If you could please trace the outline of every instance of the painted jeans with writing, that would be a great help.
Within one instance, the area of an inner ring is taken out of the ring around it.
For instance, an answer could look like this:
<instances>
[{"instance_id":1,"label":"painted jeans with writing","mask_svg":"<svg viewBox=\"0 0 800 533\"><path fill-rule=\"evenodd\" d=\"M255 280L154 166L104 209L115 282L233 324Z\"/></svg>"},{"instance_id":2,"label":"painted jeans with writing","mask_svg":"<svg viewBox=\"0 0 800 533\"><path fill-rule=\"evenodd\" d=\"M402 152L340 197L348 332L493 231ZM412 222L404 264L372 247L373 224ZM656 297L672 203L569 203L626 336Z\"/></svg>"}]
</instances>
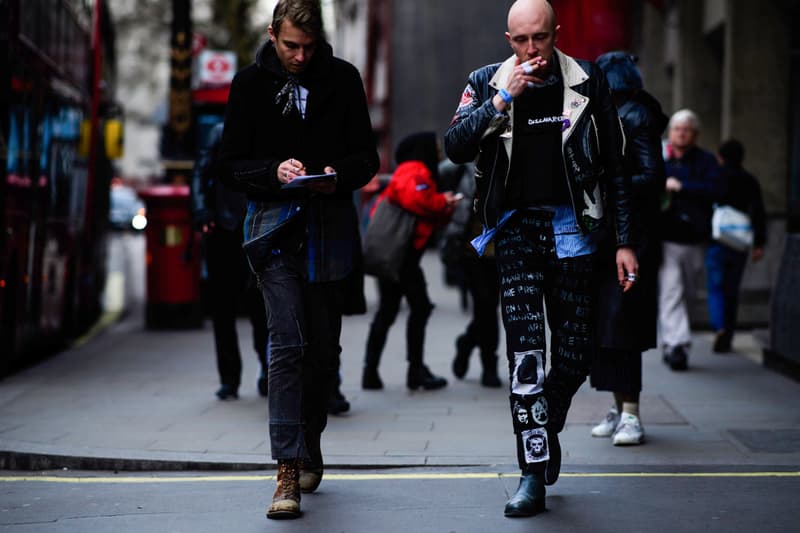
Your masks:
<instances>
[{"instance_id":1,"label":"painted jeans with writing","mask_svg":"<svg viewBox=\"0 0 800 533\"><path fill-rule=\"evenodd\" d=\"M510 405L520 468L544 469L549 456L549 436L562 431L572 398L587 376L592 355L594 299L591 289L593 254L559 259L556 253L552 224L553 212L543 210L527 210L516 213L497 234L496 253L500 283L502 317L507 339L507 354L511 383ZM546 374L545 304L551 332L551 369Z\"/></svg>"}]
</instances>

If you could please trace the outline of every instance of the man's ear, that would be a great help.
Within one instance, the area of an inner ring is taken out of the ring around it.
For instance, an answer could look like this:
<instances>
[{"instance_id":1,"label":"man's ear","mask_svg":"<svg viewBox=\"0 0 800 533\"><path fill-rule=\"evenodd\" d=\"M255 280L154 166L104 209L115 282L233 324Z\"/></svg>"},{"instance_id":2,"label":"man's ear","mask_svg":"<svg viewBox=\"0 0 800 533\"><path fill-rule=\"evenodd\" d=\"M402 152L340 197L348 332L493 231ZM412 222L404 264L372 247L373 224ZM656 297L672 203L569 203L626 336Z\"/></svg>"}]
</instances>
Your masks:
<instances>
[{"instance_id":1,"label":"man's ear","mask_svg":"<svg viewBox=\"0 0 800 533\"><path fill-rule=\"evenodd\" d=\"M505 36L510 45L511 43L511 36L509 32L505 32Z\"/></svg>"},{"instance_id":2,"label":"man's ear","mask_svg":"<svg viewBox=\"0 0 800 533\"><path fill-rule=\"evenodd\" d=\"M560 25L557 25L554 30L554 43L557 42L558 38L559 31L560 29Z\"/></svg>"},{"instance_id":3,"label":"man's ear","mask_svg":"<svg viewBox=\"0 0 800 533\"><path fill-rule=\"evenodd\" d=\"M276 35L274 32L274 30L271 24L268 27L268 34L270 39L273 43L276 42Z\"/></svg>"}]
</instances>

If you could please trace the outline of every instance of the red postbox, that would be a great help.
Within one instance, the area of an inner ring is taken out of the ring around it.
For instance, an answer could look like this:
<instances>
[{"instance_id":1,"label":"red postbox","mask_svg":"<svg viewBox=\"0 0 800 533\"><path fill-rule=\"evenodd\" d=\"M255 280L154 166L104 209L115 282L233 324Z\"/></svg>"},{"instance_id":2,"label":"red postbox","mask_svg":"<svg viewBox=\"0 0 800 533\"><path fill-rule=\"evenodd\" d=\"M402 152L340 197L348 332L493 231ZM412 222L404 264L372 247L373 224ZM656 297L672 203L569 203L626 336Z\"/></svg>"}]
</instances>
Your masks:
<instances>
[{"instance_id":1,"label":"red postbox","mask_svg":"<svg viewBox=\"0 0 800 533\"><path fill-rule=\"evenodd\" d=\"M199 240L195 236L191 223L189 187L185 185L156 185L140 191L140 195L145 202L147 211L146 246L147 291L146 312L146 325L150 328L202 327L202 311L200 291L201 264L202 260Z\"/></svg>"}]
</instances>

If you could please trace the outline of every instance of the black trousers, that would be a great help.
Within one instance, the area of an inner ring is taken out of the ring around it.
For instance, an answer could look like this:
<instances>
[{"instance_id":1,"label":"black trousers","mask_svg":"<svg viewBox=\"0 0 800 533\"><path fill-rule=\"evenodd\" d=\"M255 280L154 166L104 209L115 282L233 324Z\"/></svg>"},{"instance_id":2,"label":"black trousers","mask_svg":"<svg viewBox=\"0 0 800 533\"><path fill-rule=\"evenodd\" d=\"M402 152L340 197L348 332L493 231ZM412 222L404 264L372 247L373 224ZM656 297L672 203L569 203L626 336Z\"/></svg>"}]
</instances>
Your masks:
<instances>
[{"instance_id":1,"label":"black trousers","mask_svg":"<svg viewBox=\"0 0 800 533\"><path fill-rule=\"evenodd\" d=\"M497 310L499 301L499 288L497 270L497 261L493 258L472 258L464 261L464 265L466 284L473 302L473 309L472 318L466 329L464 335L471 348L478 347L482 356L495 356L499 341L499 327Z\"/></svg>"},{"instance_id":2,"label":"black trousers","mask_svg":"<svg viewBox=\"0 0 800 533\"><path fill-rule=\"evenodd\" d=\"M221 383L238 388L241 380L242 364L236 328L237 311L241 302L245 306L252 325L253 333L253 346L264 369L266 364L267 344L267 319L261 294L250 280L251 274L241 247L242 235L240 231L230 231L222 229L214 229L205 236L205 257L208 274L207 283L215 341L217 365Z\"/></svg>"},{"instance_id":3,"label":"black trousers","mask_svg":"<svg viewBox=\"0 0 800 533\"><path fill-rule=\"evenodd\" d=\"M401 269L399 284L383 279L378 279L379 299L379 306L370 328L366 347L365 366L377 369L386 342L388 333L397 316L402 298L406 297L410 310L406 326L407 360L411 365L423 364L423 355L425 331L428 319L434 307L428 295L425 277L420 265L421 252L414 250L408 253Z\"/></svg>"},{"instance_id":4,"label":"black trousers","mask_svg":"<svg viewBox=\"0 0 800 533\"><path fill-rule=\"evenodd\" d=\"M562 431L572 398L587 376L593 350L593 320L594 304L591 288L593 261L592 255L561 259L556 256L551 213L544 211L522 211L515 214L497 234L496 254L500 279L501 307L507 342L507 353L511 384L510 403L520 469L529 466L543 471L549 456L549 436ZM551 332L550 347L551 370L546 374L545 304Z\"/></svg>"}]
</instances>

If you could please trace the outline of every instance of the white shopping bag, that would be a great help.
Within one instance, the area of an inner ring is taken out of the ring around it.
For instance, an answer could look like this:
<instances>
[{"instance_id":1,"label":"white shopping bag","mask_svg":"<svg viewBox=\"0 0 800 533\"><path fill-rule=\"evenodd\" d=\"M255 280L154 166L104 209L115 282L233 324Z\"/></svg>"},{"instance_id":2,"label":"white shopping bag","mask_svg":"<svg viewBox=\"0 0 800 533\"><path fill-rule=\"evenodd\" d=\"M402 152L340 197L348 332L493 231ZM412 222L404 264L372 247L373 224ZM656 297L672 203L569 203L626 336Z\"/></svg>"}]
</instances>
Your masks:
<instances>
[{"instance_id":1,"label":"white shopping bag","mask_svg":"<svg viewBox=\"0 0 800 533\"><path fill-rule=\"evenodd\" d=\"M751 221L748 215L728 205L720 205L715 206L712 218L712 238L717 241L739 251L745 251L751 247L753 243L753 230Z\"/></svg>"}]
</instances>

